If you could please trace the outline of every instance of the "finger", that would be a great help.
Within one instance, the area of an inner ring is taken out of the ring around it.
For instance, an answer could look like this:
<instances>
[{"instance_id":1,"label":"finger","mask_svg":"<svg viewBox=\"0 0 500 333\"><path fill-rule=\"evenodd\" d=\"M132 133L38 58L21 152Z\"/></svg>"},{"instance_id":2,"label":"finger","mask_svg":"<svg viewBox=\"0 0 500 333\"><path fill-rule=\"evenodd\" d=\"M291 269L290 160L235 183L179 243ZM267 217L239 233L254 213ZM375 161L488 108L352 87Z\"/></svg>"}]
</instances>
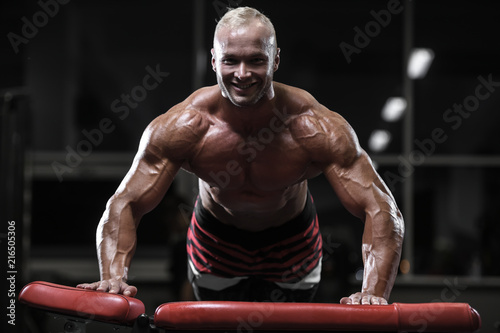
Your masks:
<instances>
[{"instance_id":1,"label":"finger","mask_svg":"<svg viewBox=\"0 0 500 333\"><path fill-rule=\"evenodd\" d=\"M350 297L344 297L340 300L340 304L352 304L352 301Z\"/></svg>"},{"instance_id":2,"label":"finger","mask_svg":"<svg viewBox=\"0 0 500 333\"><path fill-rule=\"evenodd\" d=\"M349 297L351 300L351 304L354 304L359 305L361 300L361 297L359 295L355 294L354 294Z\"/></svg>"},{"instance_id":3,"label":"finger","mask_svg":"<svg viewBox=\"0 0 500 333\"><path fill-rule=\"evenodd\" d=\"M372 297L370 295L366 295L361 298L361 304L365 305L369 305L371 302Z\"/></svg>"},{"instance_id":4,"label":"finger","mask_svg":"<svg viewBox=\"0 0 500 333\"><path fill-rule=\"evenodd\" d=\"M95 290L98 286L99 283L97 282L93 282L95 283L85 283L77 285L77 288L80 288L88 290Z\"/></svg>"},{"instance_id":5,"label":"finger","mask_svg":"<svg viewBox=\"0 0 500 333\"><path fill-rule=\"evenodd\" d=\"M98 285L96 289L94 290L106 292L108 291L110 286L108 281L104 280L104 281L97 282Z\"/></svg>"},{"instance_id":6,"label":"finger","mask_svg":"<svg viewBox=\"0 0 500 333\"><path fill-rule=\"evenodd\" d=\"M120 281L112 280L109 284L109 293L117 294L120 293L121 289L121 283Z\"/></svg>"},{"instance_id":7,"label":"finger","mask_svg":"<svg viewBox=\"0 0 500 333\"><path fill-rule=\"evenodd\" d=\"M81 283L83 284L79 284L75 287L77 288L86 289L93 289L93 284L85 283Z\"/></svg>"},{"instance_id":8,"label":"finger","mask_svg":"<svg viewBox=\"0 0 500 333\"><path fill-rule=\"evenodd\" d=\"M382 297L378 297L374 296L372 298L371 296L371 304L375 305L388 305L388 303L386 299ZM370 304L370 303L366 303L369 304Z\"/></svg>"},{"instance_id":9,"label":"finger","mask_svg":"<svg viewBox=\"0 0 500 333\"><path fill-rule=\"evenodd\" d=\"M133 297L137 294L137 288L134 286L128 286L124 289L123 294L123 295Z\"/></svg>"}]
</instances>

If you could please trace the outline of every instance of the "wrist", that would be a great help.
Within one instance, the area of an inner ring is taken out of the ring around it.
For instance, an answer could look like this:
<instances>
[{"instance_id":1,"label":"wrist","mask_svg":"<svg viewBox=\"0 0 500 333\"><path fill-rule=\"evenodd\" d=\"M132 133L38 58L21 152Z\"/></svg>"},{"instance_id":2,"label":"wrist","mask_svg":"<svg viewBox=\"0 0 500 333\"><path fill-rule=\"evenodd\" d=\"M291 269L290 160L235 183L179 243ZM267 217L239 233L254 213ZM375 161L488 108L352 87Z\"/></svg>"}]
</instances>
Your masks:
<instances>
[{"instance_id":1,"label":"wrist","mask_svg":"<svg viewBox=\"0 0 500 333\"><path fill-rule=\"evenodd\" d=\"M111 269L111 271L103 272L101 274L101 280L114 280L123 282L127 282L128 278L128 269L129 268L125 267L120 269L114 269L116 270Z\"/></svg>"}]
</instances>

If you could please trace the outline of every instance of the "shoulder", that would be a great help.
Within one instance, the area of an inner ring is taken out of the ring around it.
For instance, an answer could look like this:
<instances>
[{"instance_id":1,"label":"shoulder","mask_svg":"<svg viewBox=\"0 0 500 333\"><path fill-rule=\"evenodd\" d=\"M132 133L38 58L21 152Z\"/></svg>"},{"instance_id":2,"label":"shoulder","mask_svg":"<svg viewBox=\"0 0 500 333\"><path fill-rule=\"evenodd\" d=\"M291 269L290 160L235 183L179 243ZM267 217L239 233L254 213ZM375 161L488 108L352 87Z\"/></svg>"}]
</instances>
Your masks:
<instances>
[{"instance_id":1,"label":"shoulder","mask_svg":"<svg viewBox=\"0 0 500 333\"><path fill-rule=\"evenodd\" d=\"M214 90L208 87L196 91L183 101L156 118L149 124L144 133L143 138L151 148L161 150L161 154L172 156L179 158L187 158L193 150L198 142L204 137L211 125L209 114L212 107L211 96Z\"/></svg>"},{"instance_id":2,"label":"shoulder","mask_svg":"<svg viewBox=\"0 0 500 333\"><path fill-rule=\"evenodd\" d=\"M308 92L299 88L284 86L286 92L290 114L288 127L294 140L310 154L313 162L330 164L335 163L348 164L357 158L362 152L355 132L347 120L338 113L330 110L319 102Z\"/></svg>"},{"instance_id":3,"label":"shoulder","mask_svg":"<svg viewBox=\"0 0 500 333\"><path fill-rule=\"evenodd\" d=\"M288 85L282 83L274 82L274 88L278 99L278 103L284 105L292 114L296 115L300 114L317 105L319 105L318 101L308 92L306 90L296 87Z\"/></svg>"}]
</instances>

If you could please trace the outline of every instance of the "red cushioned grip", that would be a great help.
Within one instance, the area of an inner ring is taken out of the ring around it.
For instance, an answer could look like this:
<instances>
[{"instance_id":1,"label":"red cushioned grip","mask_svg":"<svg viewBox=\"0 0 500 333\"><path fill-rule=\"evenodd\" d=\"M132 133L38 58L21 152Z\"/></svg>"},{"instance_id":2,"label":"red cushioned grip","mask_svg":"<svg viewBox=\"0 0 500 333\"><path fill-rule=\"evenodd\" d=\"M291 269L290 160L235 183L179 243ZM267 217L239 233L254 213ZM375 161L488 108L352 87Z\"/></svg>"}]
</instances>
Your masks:
<instances>
[{"instance_id":1,"label":"red cushioned grip","mask_svg":"<svg viewBox=\"0 0 500 333\"><path fill-rule=\"evenodd\" d=\"M413 304L408 304L394 303L398 308L400 319L400 329L404 331L412 330L416 330L420 332L428 331L443 332L449 331L458 332L473 332L479 329L481 325L481 320L478 312L467 304L463 303L435 303Z\"/></svg>"},{"instance_id":2,"label":"red cushioned grip","mask_svg":"<svg viewBox=\"0 0 500 333\"><path fill-rule=\"evenodd\" d=\"M36 308L47 310L53 312L106 322L127 325L132 325L137 318L145 312L144 304L138 299L121 295L82 289L45 282L36 281L28 284L21 291L19 297L20 302Z\"/></svg>"},{"instance_id":3,"label":"red cushioned grip","mask_svg":"<svg viewBox=\"0 0 500 333\"><path fill-rule=\"evenodd\" d=\"M472 332L480 328L481 323L479 314L467 304L461 303L434 303L408 304L396 303L389 305L351 305L312 303L284 303L224 302L212 301L214 302L180 302L163 304L157 308L154 319L156 327L168 329L190 330L195 329L270 330L303 330L307 331L320 330L336 331L341 330L354 331L358 330L406 332L444 332L448 331L461 332Z\"/></svg>"}]
</instances>

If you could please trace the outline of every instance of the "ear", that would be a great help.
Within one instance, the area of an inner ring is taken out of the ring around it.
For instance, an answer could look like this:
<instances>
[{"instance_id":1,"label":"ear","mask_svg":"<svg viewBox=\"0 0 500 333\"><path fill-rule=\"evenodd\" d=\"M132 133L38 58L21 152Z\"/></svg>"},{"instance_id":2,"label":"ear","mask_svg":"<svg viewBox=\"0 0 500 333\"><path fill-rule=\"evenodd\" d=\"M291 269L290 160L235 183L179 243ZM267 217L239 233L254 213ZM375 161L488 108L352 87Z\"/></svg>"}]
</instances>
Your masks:
<instances>
[{"instance_id":1,"label":"ear","mask_svg":"<svg viewBox=\"0 0 500 333\"><path fill-rule=\"evenodd\" d=\"M211 51L212 57L211 62L213 71L216 72L216 67L215 52L214 48L212 48Z\"/></svg>"},{"instance_id":2,"label":"ear","mask_svg":"<svg viewBox=\"0 0 500 333\"><path fill-rule=\"evenodd\" d=\"M274 60L274 72L278 70L279 65L280 61L280 48L277 48L276 53Z\"/></svg>"}]
</instances>

